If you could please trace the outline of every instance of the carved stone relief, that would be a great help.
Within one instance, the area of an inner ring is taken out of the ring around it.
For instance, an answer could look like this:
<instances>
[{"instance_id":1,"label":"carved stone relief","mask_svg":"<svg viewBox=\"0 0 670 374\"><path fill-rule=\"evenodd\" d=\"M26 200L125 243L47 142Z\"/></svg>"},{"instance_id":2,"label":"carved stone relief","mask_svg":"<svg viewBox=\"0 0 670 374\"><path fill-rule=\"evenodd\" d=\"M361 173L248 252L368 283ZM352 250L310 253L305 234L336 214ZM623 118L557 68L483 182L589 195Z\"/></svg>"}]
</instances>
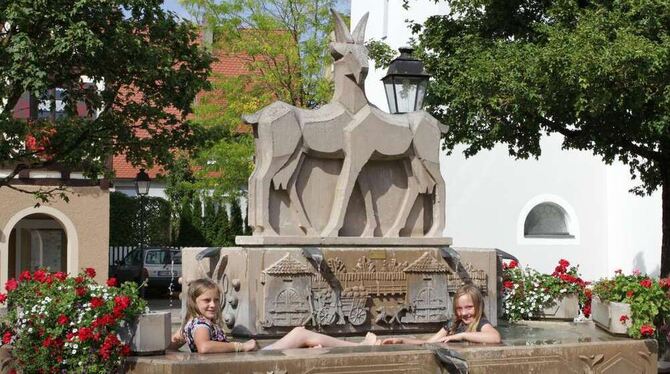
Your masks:
<instances>
[{"instance_id":1,"label":"carved stone relief","mask_svg":"<svg viewBox=\"0 0 670 374\"><path fill-rule=\"evenodd\" d=\"M445 261L426 251L413 261L399 261L395 257L372 259L368 256L359 256L350 268L342 258L336 256L326 258L325 263L333 274L338 287L334 289L332 285L321 273L302 258L288 254L262 271L261 278L263 289L265 315L261 324L264 328L309 325L321 327L347 324L355 327L371 324L385 325L445 322L452 314L452 295L456 288L451 283L459 285L465 282L449 266ZM482 278L480 271L468 264L466 268L477 286L486 288L486 277Z\"/></svg>"}]
</instances>

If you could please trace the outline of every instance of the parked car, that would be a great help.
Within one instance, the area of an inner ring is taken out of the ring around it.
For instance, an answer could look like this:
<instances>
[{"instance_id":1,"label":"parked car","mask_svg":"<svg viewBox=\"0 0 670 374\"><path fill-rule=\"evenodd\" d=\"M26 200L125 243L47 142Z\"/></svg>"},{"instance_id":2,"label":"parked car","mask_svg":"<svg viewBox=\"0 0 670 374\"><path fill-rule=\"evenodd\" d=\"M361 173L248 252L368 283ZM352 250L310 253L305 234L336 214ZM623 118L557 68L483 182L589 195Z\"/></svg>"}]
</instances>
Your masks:
<instances>
[{"instance_id":1,"label":"parked car","mask_svg":"<svg viewBox=\"0 0 670 374\"><path fill-rule=\"evenodd\" d=\"M142 250L136 248L130 252L113 266L110 275L117 278L119 282L133 281L139 284L143 278L148 280L148 287L158 291L163 290L167 292L171 283L173 291L181 291L181 285L177 282L181 274L181 251L177 249L165 248L144 248L144 258L142 261Z\"/></svg>"}]
</instances>

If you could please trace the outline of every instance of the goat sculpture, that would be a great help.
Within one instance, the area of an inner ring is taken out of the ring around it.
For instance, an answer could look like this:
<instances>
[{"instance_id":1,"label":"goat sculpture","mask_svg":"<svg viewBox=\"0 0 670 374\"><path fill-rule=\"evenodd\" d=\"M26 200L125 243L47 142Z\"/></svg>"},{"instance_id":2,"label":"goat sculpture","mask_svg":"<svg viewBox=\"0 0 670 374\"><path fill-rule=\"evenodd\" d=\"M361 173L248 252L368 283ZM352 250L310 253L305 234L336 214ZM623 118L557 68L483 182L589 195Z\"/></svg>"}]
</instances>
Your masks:
<instances>
[{"instance_id":1,"label":"goat sculpture","mask_svg":"<svg viewBox=\"0 0 670 374\"><path fill-rule=\"evenodd\" d=\"M365 205L366 223L362 236L367 237L374 236L376 223L370 180L360 172L369 160L401 160L408 179L406 192L391 227L382 234L386 237L399 237L419 193L433 193L432 223L424 235L430 237L441 236L445 223L445 186L439 168L440 135L447 128L423 110L400 115L390 115L368 103L363 85L368 71L368 54L363 42L368 13L361 19L351 34L339 14L331 10L335 19L335 41L329 45L334 61L335 93L330 103L316 110L301 109L282 102L276 102L243 119L254 128L256 155L256 166L249 180L248 221L255 235L273 236L278 234L270 225L269 210L270 188L287 189L289 204L303 233L308 236L334 237L339 235L355 183L359 185ZM317 232L308 218L296 187L296 179L306 155L343 159L341 171L337 179L332 205L327 223L321 232Z\"/></svg>"}]
</instances>

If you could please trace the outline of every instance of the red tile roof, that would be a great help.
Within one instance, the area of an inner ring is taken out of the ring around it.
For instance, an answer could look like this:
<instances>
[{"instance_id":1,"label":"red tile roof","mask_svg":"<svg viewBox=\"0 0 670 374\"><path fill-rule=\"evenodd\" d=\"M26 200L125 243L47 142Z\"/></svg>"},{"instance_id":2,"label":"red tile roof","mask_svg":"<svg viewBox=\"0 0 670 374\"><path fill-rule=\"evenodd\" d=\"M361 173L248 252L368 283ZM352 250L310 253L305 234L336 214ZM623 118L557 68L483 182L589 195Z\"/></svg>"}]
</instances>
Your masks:
<instances>
[{"instance_id":1,"label":"red tile roof","mask_svg":"<svg viewBox=\"0 0 670 374\"><path fill-rule=\"evenodd\" d=\"M236 76L248 73L243 59L237 55L233 55L223 52L215 52L218 61L212 62L212 76L219 74L226 76ZM116 174L115 179L134 179L139 171L139 167L133 167L126 159L124 155L118 155L113 157L112 166ZM158 174L165 175L165 171L158 165L146 171L153 180ZM241 125L239 131L249 132L245 125ZM144 134L138 136L146 136L146 131ZM204 94L200 92L199 96Z\"/></svg>"}]
</instances>

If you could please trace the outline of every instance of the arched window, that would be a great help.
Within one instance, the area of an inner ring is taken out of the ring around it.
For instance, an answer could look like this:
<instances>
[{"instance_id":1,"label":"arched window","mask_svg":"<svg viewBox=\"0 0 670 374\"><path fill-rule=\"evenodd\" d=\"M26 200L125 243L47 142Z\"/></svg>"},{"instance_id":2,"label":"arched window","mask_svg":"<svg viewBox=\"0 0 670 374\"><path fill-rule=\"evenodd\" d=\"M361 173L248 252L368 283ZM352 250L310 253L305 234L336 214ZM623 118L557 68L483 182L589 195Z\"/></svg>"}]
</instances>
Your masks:
<instances>
[{"instance_id":1,"label":"arched window","mask_svg":"<svg viewBox=\"0 0 670 374\"><path fill-rule=\"evenodd\" d=\"M529 238L574 238L574 234L570 232L570 218L565 209L553 202L543 202L533 207L527 215L524 224L524 237Z\"/></svg>"}]
</instances>

